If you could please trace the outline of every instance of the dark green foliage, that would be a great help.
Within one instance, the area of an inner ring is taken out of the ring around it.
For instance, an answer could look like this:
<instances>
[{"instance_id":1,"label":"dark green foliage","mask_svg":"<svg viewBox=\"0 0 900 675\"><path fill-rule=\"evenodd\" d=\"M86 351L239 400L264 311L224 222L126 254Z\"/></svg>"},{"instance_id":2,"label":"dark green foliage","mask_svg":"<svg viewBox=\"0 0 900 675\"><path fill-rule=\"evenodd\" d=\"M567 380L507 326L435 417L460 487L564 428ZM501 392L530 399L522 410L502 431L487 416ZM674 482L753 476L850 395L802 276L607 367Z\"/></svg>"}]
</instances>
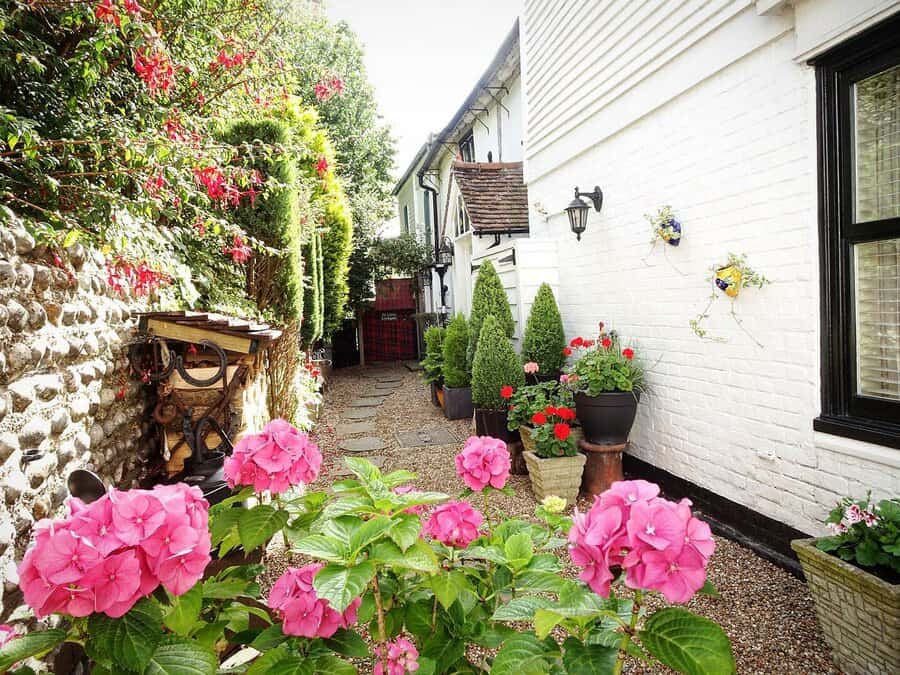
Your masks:
<instances>
[{"instance_id":1,"label":"dark green foliage","mask_svg":"<svg viewBox=\"0 0 900 675\"><path fill-rule=\"evenodd\" d=\"M324 336L328 337L340 328L347 314L349 257L352 249L352 241L353 224L342 193L340 198L329 200L324 209L324 226L327 230L322 239L322 262L323 270L321 279L324 302Z\"/></svg>"},{"instance_id":2,"label":"dark green foliage","mask_svg":"<svg viewBox=\"0 0 900 675\"><path fill-rule=\"evenodd\" d=\"M522 366L502 325L494 316L489 314L484 319L481 329L481 338L474 358L472 374L472 392L474 405L479 408L500 410L508 404L501 396L501 390L505 385L517 389L525 384L524 374Z\"/></svg>"},{"instance_id":3,"label":"dark green foliage","mask_svg":"<svg viewBox=\"0 0 900 675\"><path fill-rule=\"evenodd\" d=\"M443 380L443 344L445 340L445 329L437 326L432 326L426 330L424 336L426 347L426 357L421 363L423 369L425 382L431 384L441 384Z\"/></svg>"},{"instance_id":4,"label":"dark green foliage","mask_svg":"<svg viewBox=\"0 0 900 675\"><path fill-rule=\"evenodd\" d=\"M534 300L525 328L522 349L522 363L537 362L540 368L540 374L549 375L560 371L565 363L564 349L566 345L565 335L561 317L552 290L548 284L542 283Z\"/></svg>"},{"instance_id":5,"label":"dark green foliage","mask_svg":"<svg viewBox=\"0 0 900 675\"><path fill-rule=\"evenodd\" d=\"M493 315L498 322L503 333L508 339L514 335L515 326L507 296L500 279L494 267L490 261L484 261L480 268L473 292L472 305L469 322L470 335L467 356L469 366L473 364L483 323L488 315Z\"/></svg>"},{"instance_id":6,"label":"dark green foliage","mask_svg":"<svg viewBox=\"0 0 900 675\"><path fill-rule=\"evenodd\" d=\"M462 314L457 314L446 330L443 347L444 382L447 387L454 388L468 387L471 382L471 375L467 366L467 354L469 334L468 324Z\"/></svg>"},{"instance_id":7,"label":"dark green foliage","mask_svg":"<svg viewBox=\"0 0 900 675\"><path fill-rule=\"evenodd\" d=\"M233 213L234 220L250 235L275 251L271 254L256 253L247 264L247 294L256 304L259 311L265 316L285 324L299 320L303 315L304 300L303 285L303 228L297 217L298 204L296 160L291 153L274 151L254 153L251 168L258 169L267 180L276 181L280 186L265 191L252 203L246 200ZM284 121L273 119L248 120L234 122L223 133L224 140L233 145L259 145L278 147L287 146L291 138L291 129Z\"/></svg>"},{"instance_id":8,"label":"dark green foliage","mask_svg":"<svg viewBox=\"0 0 900 675\"><path fill-rule=\"evenodd\" d=\"M301 332L303 344L312 345L322 337L323 325L323 317L321 271L322 260L321 249L321 240L318 234L312 234L305 248L304 292L305 302L305 312Z\"/></svg>"}]
</instances>

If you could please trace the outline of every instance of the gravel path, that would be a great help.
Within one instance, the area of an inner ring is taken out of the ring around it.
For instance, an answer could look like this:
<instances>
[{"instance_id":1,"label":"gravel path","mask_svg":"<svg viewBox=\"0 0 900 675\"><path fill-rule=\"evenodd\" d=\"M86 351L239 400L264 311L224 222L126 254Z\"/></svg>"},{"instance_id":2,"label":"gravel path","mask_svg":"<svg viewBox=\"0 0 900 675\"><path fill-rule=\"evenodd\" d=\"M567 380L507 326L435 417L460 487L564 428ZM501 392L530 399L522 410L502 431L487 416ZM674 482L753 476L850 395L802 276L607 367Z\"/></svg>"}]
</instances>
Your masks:
<instances>
[{"instance_id":1,"label":"gravel path","mask_svg":"<svg viewBox=\"0 0 900 675\"><path fill-rule=\"evenodd\" d=\"M709 579L719 590L722 598L698 597L689 604L691 609L718 622L731 638L740 673L804 674L841 673L831 663L828 649L817 626L811 598L804 583L734 542L717 537L717 548L709 567ZM384 458L384 470L408 469L421 476L416 486L456 494L461 486L455 472L453 458L472 431L472 421L447 421L439 409L431 405L428 390L418 375L399 366L393 368L345 369L334 373L325 396L325 406L314 434L324 454L322 488L342 465L343 453L339 451L336 429L354 400L375 395L375 374L388 371L403 376L395 389L378 408L374 419L376 431L365 436L377 436L385 441L385 449L370 454ZM510 480L515 496L495 495L491 500L492 514L507 516L531 516L535 505L527 476L511 476ZM400 450L396 436L397 432L440 428L450 431L460 441L452 445ZM271 550L267 576L275 579L287 562L283 553ZM630 673L666 672L633 666L625 668Z\"/></svg>"}]
</instances>

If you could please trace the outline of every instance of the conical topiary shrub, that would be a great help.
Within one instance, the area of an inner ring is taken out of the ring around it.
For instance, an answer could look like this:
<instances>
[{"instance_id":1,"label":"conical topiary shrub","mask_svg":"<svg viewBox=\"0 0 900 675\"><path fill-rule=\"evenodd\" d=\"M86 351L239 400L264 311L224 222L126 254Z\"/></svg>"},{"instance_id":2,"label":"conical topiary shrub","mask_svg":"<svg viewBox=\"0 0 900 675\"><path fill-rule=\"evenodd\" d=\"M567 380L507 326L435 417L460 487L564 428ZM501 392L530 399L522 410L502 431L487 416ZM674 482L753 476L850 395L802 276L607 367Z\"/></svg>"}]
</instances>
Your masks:
<instances>
[{"instance_id":1,"label":"conical topiary shrub","mask_svg":"<svg viewBox=\"0 0 900 675\"><path fill-rule=\"evenodd\" d=\"M543 283L538 290L525 327L522 350L522 363L535 362L540 366L539 374L552 377L561 370L566 361L563 351L566 346L565 334L560 313L551 288L547 283Z\"/></svg>"},{"instance_id":2,"label":"conical topiary shrub","mask_svg":"<svg viewBox=\"0 0 900 675\"><path fill-rule=\"evenodd\" d=\"M503 333L508 339L514 335L515 325L507 296L500 279L494 267L490 261L484 261L480 268L473 292L472 305L469 321L469 342L467 354L467 362L471 370L484 320L489 315L493 315L499 323Z\"/></svg>"},{"instance_id":3,"label":"conical topiary shrub","mask_svg":"<svg viewBox=\"0 0 900 675\"><path fill-rule=\"evenodd\" d=\"M523 369L508 337L500 322L491 314L485 318L481 331L482 337L474 358L472 376L472 391L474 404L479 408L493 410L505 411L507 404L500 391L508 385L516 389L525 385Z\"/></svg>"},{"instance_id":4,"label":"conical topiary shrub","mask_svg":"<svg viewBox=\"0 0 900 675\"><path fill-rule=\"evenodd\" d=\"M424 334L424 338L426 349L426 355L424 359L421 363L423 370L423 376L426 383L441 385L443 376L443 343L445 335L445 330L437 326L432 326L427 329Z\"/></svg>"},{"instance_id":5,"label":"conical topiary shrub","mask_svg":"<svg viewBox=\"0 0 900 675\"><path fill-rule=\"evenodd\" d=\"M443 366L444 384L449 388L458 388L469 387L471 380L471 376L467 366L467 354L469 334L468 329L468 324L462 314L457 314L446 330L443 342Z\"/></svg>"}]
</instances>

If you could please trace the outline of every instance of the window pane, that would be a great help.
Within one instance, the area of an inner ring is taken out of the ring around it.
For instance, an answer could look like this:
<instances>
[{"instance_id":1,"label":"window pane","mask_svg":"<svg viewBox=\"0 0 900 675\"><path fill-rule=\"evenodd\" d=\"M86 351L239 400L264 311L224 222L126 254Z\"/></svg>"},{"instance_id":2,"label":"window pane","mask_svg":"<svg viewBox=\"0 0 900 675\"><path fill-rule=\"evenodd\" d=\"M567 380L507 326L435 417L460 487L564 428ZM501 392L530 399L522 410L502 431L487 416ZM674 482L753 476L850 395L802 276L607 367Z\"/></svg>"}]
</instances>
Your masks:
<instances>
[{"instance_id":1,"label":"window pane","mask_svg":"<svg viewBox=\"0 0 900 675\"><path fill-rule=\"evenodd\" d=\"M900 238L855 245L857 350L857 390L860 395L896 400L900 400Z\"/></svg>"},{"instance_id":2,"label":"window pane","mask_svg":"<svg viewBox=\"0 0 900 675\"><path fill-rule=\"evenodd\" d=\"M900 66L895 66L854 85L856 150L855 163L856 206L855 219L857 223L895 217L900 217Z\"/></svg>"}]
</instances>

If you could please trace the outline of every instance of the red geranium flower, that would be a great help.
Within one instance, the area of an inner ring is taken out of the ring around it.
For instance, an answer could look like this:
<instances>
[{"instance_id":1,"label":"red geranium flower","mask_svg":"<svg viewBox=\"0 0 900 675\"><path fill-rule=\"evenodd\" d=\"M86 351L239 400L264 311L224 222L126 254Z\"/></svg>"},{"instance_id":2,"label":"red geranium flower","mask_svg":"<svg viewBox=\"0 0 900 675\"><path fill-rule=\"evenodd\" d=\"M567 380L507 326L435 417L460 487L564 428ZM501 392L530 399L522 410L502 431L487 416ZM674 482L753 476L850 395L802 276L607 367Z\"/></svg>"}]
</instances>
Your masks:
<instances>
[{"instance_id":1,"label":"red geranium flower","mask_svg":"<svg viewBox=\"0 0 900 675\"><path fill-rule=\"evenodd\" d=\"M541 426L547 422L547 416L542 412L538 412L533 415L531 420L533 425L536 427Z\"/></svg>"},{"instance_id":2,"label":"red geranium flower","mask_svg":"<svg viewBox=\"0 0 900 675\"><path fill-rule=\"evenodd\" d=\"M604 338L601 343L604 348L609 349L612 345L612 340L609 338Z\"/></svg>"},{"instance_id":3,"label":"red geranium flower","mask_svg":"<svg viewBox=\"0 0 900 675\"><path fill-rule=\"evenodd\" d=\"M634 356L635 353L633 349L629 348L625 348L624 350L623 348L622 355L628 360L632 360Z\"/></svg>"},{"instance_id":4,"label":"red geranium flower","mask_svg":"<svg viewBox=\"0 0 900 675\"><path fill-rule=\"evenodd\" d=\"M566 421L571 421L575 419L576 415L574 411L569 408L565 407L561 407L557 409L557 415L562 419Z\"/></svg>"},{"instance_id":5,"label":"red geranium flower","mask_svg":"<svg viewBox=\"0 0 900 675\"><path fill-rule=\"evenodd\" d=\"M548 406L544 409L544 413L549 416L554 416L558 414L558 411L556 407L552 406Z\"/></svg>"},{"instance_id":6,"label":"red geranium flower","mask_svg":"<svg viewBox=\"0 0 900 675\"><path fill-rule=\"evenodd\" d=\"M570 343L570 347L580 347L584 346L585 342L583 338L581 337L576 337L572 339Z\"/></svg>"},{"instance_id":7,"label":"red geranium flower","mask_svg":"<svg viewBox=\"0 0 900 675\"><path fill-rule=\"evenodd\" d=\"M596 343L596 341L594 340L584 340L583 345L584 348L589 348L593 347Z\"/></svg>"},{"instance_id":8,"label":"red geranium flower","mask_svg":"<svg viewBox=\"0 0 900 675\"><path fill-rule=\"evenodd\" d=\"M514 390L513 386L506 385L501 388L500 392L500 396L505 399L509 399L513 396Z\"/></svg>"},{"instance_id":9,"label":"red geranium flower","mask_svg":"<svg viewBox=\"0 0 900 675\"><path fill-rule=\"evenodd\" d=\"M568 439L571 433L571 429L569 425L565 423L559 423L554 426L554 434L557 439L561 441L564 441Z\"/></svg>"},{"instance_id":10,"label":"red geranium flower","mask_svg":"<svg viewBox=\"0 0 900 675\"><path fill-rule=\"evenodd\" d=\"M565 347L562 351L563 355L567 357L572 355L572 349L568 347Z\"/></svg>"}]
</instances>

